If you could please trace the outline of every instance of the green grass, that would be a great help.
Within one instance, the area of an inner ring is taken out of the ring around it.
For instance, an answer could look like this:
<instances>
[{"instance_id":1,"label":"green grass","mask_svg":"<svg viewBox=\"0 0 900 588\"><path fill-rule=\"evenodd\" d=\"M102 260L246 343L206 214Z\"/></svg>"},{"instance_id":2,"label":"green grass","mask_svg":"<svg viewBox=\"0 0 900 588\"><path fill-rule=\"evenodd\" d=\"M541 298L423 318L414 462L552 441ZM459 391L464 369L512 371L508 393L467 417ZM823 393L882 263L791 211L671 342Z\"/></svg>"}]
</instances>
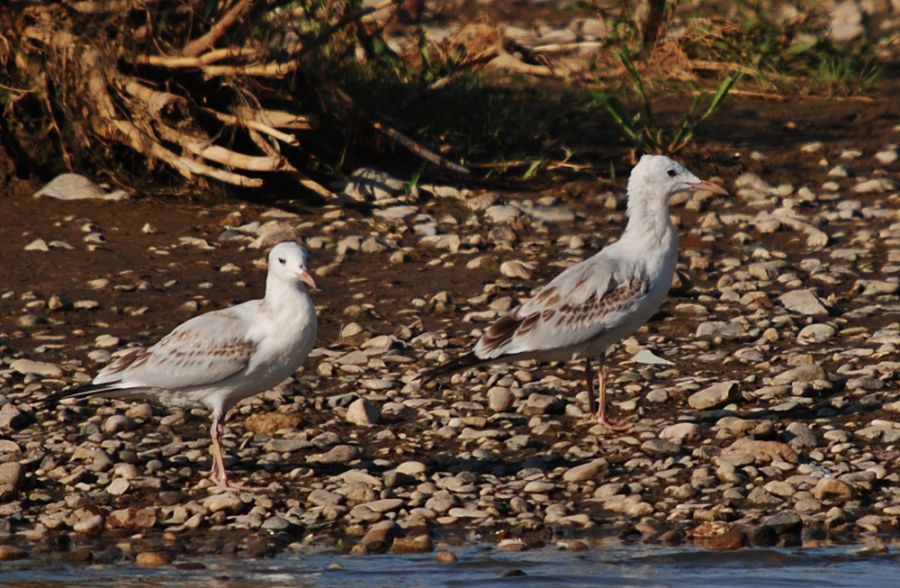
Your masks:
<instances>
[{"instance_id":1,"label":"green grass","mask_svg":"<svg viewBox=\"0 0 900 588\"><path fill-rule=\"evenodd\" d=\"M730 74L720 81L714 94L710 95L705 92L697 93L674 129L670 130L660 124L654 112L651 97L645 89L645 85L627 49L623 46L618 54L629 76L632 93L641 107L635 112L631 112L619 98L607 92L588 90L592 98L592 105L603 109L610 117L635 150L642 153L673 155L685 148L693 139L698 126L716 112L731 89L739 78L739 74Z\"/></svg>"}]
</instances>

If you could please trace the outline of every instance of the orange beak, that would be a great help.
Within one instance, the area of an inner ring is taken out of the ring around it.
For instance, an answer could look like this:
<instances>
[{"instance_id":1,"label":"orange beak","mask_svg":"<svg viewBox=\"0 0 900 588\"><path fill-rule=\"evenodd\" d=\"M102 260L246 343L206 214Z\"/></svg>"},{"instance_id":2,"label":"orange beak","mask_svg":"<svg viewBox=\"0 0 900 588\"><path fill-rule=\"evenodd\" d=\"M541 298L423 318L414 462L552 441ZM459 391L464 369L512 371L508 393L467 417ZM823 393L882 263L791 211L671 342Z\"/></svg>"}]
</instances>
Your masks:
<instances>
[{"instance_id":1,"label":"orange beak","mask_svg":"<svg viewBox=\"0 0 900 588\"><path fill-rule=\"evenodd\" d=\"M305 284L314 290L318 289L315 279L309 271L303 268L298 274L297 279L301 282Z\"/></svg>"},{"instance_id":2,"label":"orange beak","mask_svg":"<svg viewBox=\"0 0 900 588\"><path fill-rule=\"evenodd\" d=\"M702 190L710 192L716 194L725 195L729 195L726 189L719 185L705 180L703 180L698 182L690 184L689 185L692 190Z\"/></svg>"}]
</instances>

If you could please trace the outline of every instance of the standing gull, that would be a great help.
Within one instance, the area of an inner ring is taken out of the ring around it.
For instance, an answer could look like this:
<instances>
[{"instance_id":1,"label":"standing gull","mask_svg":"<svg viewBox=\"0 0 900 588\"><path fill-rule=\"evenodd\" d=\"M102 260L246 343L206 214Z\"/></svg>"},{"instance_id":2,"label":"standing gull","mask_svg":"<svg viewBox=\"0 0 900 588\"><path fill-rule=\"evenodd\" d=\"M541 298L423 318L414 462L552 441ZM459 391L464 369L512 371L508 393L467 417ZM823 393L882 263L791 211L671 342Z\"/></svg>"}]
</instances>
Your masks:
<instances>
[{"instance_id":1,"label":"standing gull","mask_svg":"<svg viewBox=\"0 0 900 588\"><path fill-rule=\"evenodd\" d=\"M150 348L130 350L105 367L88 386L63 393L63 397L81 399L95 396L127 399L146 398L171 406L186 408L205 407L211 412L212 466L209 477L218 487L228 490L239 490L244 488L229 481L224 464L221 441L226 413L241 400L265 391L286 379L300 367L314 346L317 330L316 308L306 287L316 288L314 279L307 269L308 252L296 242L284 242L275 246L269 253L265 297L200 315L181 324Z\"/></svg>"},{"instance_id":2,"label":"standing gull","mask_svg":"<svg viewBox=\"0 0 900 588\"><path fill-rule=\"evenodd\" d=\"M630 423L609 418L606 408L607 370L604 364L604 356L609 346L634 333L657 312L670 289L677 261L677 235L669 216L668 197L685 190L704 190L723 195L727 193L721 186L698 178L678 163L666 157L645 155L633 169L628 184L628 224L620 239L593 256L566 269L532 297L488 327L471 352L425 373L423 378L428 379L469 367L502 361L533 359L548 361L568 361L585 357L589 408L592 418L611 431L624 431L632 427ZM599 361L599 409L594 396L592 357Z\"/></svg>"}]
</instances>

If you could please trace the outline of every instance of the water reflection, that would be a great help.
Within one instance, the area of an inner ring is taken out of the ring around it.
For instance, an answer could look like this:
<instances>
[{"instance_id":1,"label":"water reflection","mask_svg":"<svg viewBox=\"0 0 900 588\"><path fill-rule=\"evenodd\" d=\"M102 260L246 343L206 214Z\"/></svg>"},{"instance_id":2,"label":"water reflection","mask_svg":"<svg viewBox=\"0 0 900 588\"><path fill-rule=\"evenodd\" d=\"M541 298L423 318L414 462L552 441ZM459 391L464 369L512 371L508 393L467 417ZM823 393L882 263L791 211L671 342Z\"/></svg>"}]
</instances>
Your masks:
<instances>
[{"instance_id":1,"label":"water reflection","mask_svg":"<svg viewBox=\"0 0 900 588\"><path fill-rule=\"evenodd\" d=\"M896 551L879 554L860 554L858 546L811 549L750 549L724 553L686 547L672 548L620 544L573 552L550 547L506 554L487 546L469 546L453 550L459 560L452 564L439 564L433 554L350 556L331 551L284 553L273 558L246 560L220 557L186 558L171 566L150 570L114 565L75 567L35 559L0 563L0 585L12 588L34 588L50 586L85 588L132 586L151 588L176 585L191 588L309 587L373 588L378 587L502 587L659 586L739 586L744 587L817 585L863 587L895 585L900 574L900 558Z\"/></svg>"}]
</instances>

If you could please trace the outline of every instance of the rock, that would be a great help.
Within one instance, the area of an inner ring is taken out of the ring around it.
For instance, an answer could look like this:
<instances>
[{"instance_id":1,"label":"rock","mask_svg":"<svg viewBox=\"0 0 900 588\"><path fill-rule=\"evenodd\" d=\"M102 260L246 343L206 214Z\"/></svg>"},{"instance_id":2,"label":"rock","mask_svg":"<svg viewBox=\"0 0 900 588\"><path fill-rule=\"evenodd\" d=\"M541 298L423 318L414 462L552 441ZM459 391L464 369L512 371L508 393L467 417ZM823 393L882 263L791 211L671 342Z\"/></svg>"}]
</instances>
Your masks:
<instances>
[{"instance_id":1,"label":"rock","mask_svg":"<svg viewBox=\"0 0 900 588\"><path fill-rule=\"evenodd\" d=\"M249 416L246 420L246 428L253 433L259 433L272 434L279 430L298 427L302 421L301 416L296 413L287 413L274 412L270 413L257 413Z\"/></svg>"},{"instance_id":2,"label":"rock","mask_svg":"<svg viewBox=\"0 0 900 588\"><path fill-rule=\"evenodd\" d=\"M424 474L427 469L424 463L417 461L407 461L400 464L396 467L397 472L405 475L414 476L418 476Z\"/></svg>"},{"instance_id":3,"label":"rock","mask_svg":"<svg viewBox=\"0 0 900 588\"><path fill-rule=\"evenodd\" d=\"M429 534L419 534L411 537L395 538L391 547L391 551L398 554L417 553L429 552L433 550L433 543Z\"/></svg>"},{"instance_id":4,"label":"rock","mask_svg":"<svg viewBox=\"0 0 900 588\"><path fill-rule=\"evenodd\" d=\"M719 551L740 549L745 545L746 537L735 528L732 524L721 521L709 521L700 524L689 533L691 539L694 544L707 549Z\"/></svg>"},{"instance_id":5,"label":"rock","mask_svg":"<svg viewBox=\"0 0 900 588\"><path fill-rule=\"evenodd\" d=\"M514 397L508 388L495 386L488 390L487 396L489 408L495 412L506 412L513 406Z\"/></svg>"},{"instance_id":6,"label":"rock","mask_svg":"<svg viewBox=\"0 0 900 588\"><path fill-rule=\"evenodd\" d=\"M658 456L661 455L675 455L681 450L679 445L666 440L657 438L658 439L650 439L641 444L641 451L650 455Z\"/></svg>"},{"instance_id":7,"label":"rock","mask_svg":"<svg viewBox=\"0 0 900 588\"><path fill-rule=\"evenodd\" d=\"M106 487L106 492L113 496L121 496L128 492L132 484L126 478L116 478Z\"/></svg>"},{"instance_id":8,"label":"rock","mask_svg":"<svg viewBox=\"0 0 900 588\"><path fill-rule=\"evenodd\" d=\"M840 43L852 41L864 33L865 31L863 24L863 13L857 0L844 0L832 9L829 16L830 20L829 35L833 40Z\"/></svg>"},{"instance_id":9,"label":"rock","mask_svg":"<svg viewBox=\"0 0 900 588\"><path fill-rule=\"evenodd\" d=\"M321 463L325 464L332 463L343 464L348 463L354 460L359 456L360 452L359 448L355 446L345 445L337 445L327 452L323 453L315 454L308 456L307 463Z\"/></svg>"},{"instance_id":10,"label":"rock","mask_svg":"<svg viewBox=\"0 0 900 588\"><path fill-rule=\"evenodd\" d=\"M651 351L647 349L643 349L631 357L631 362L647 365L660 365L675 366L674 362L665 359L657 356Z\"/></svg>"},{"instance_id":11,"label":"rock","mask_svg":"<svg viewBox=\"0 0 900 588\"><path fill-rule=\"evenodd\" d=\"M593 479L597 477L602 472L607 470L607 461L601 458L568 469L563 475L563 481L571 483L575 483Z\"/></svg>"},{"instance_id":12,"label":"rock","mask_svg":"<svg viewBox=\"0 0 900 588\"><path fill-rule=\"evenodd\" d=\"M13 370L21 374L26 375L30 374L48 378L61 378L64 374L63 370L57 365L49 363L35 361L28 359L21 358L13 361L10 366Z\"/></svg>"},{"instance_id":13,"label":"rock","mask_svg":"<svg viewBox=\"0 0 900 588\"><path fill-rule=\"evenodd\" d=\"M799 333L797 337L797 341L802 344L819 343L829 340L835 335L837 329L827 324L816 323L805 326Z\"/></svg>"},{"instance_id":14,"label":"rock","mask_svg":"<svg viewBox=\"0 0 900 588\"><path fill-rule=\"evenodd\" d=\"M693 423L681 422L665 427L659 434L660 438L680 445L686 440L693 440L698 438L700 434L700 430L699 426Z\"/></svg>"},{"instance_id":15,"label":"rock","mask_svg":"<svg viewBox=\"0 0 900 588\"><path fill-rule=\"evenodd\" d=\"M0 433L8 433L12 431L21 429L28 425L31 419L30 416L11 403L7 403L0 407Z\"/></svg>"},{"instance_id":16,"label":"rock","mask_svg":"<svg viewBox=\"0 0 900 588\"><path fill-rule=\"evenodd\" d=\"M792 511L785 511L774 514L763 520L762 526L770 528L779 536L787 534L795 534L799 535L802 530L802 519L798 514Z\"/></svg>"},{"instance_id":17,"label":"rock","mask_svg":"<svg viewBox=\"0 0 900 588\"><path fill-rule=\"evenodd\" d=\"M385 499L382 499L369 502L359 505L367 508L373 512L380 513L390 512L400 508L403 504L403 500L398 498L389 498Z\"/></svg>"},{"instance_id":18,"label":"rock","mask_svg":"<svg viewBox=\"0 0 900 588\"><path fill-rule=\"evenodd\" d=\"M21 486L25 478L25 469L19 462L10 462L0 463L0 486L8 486L17 489Z\"/></svg>"},{"instance_id":19,"label":"rock","mask_svg":"<svg viewBox=\"0 0 900 588\"><path fill-rule=\"evenodd\" d=\"M529 264L516 260L509 260L502 263L501 262L500 269L501 274L507 277L526 280L530 280L532 268Z\"/></svg>"},{"instance_id":20,"label":"rock","mask_svg":"<svg viewBox=\"0 0 900 588\"><path fill-rule=\"evenodd\" d=\"M369 168L359 168L352 173L346 186L343 191L344 195L358 202L365 202L369 200L383 200L394 196L403 192L405 188L405 182L395 178L384 172Z\"/></svg>"},{"instance_id":21,"label":"rock","mask_svg":"<svg viewBox=\"0 0 900 588\"><path fill-rule=\"evenodd\" d=\"M881 193L896 190L899 184L895 181L889 178L877 178L865 181L864 181L856 185L851 190L856 193L870 193L874 192Z\"/></svg>"},{"instance_id":22,"label":"rock","mask_svg":"<svg viewBox=\"0 0 900 588\"><path fill-rule=\"evenodd\" d=\"M93 536L99 534L104 525L104 519L102 515L91 508L82 507L73 511L68 518L68 523L75 532Z\"/></svg>"},{"instance_id":23,"label":"rock","mask_svg":"<svg viewBox=\"0 0 900 588\"><path fill-rule=\"evenodd\" d=\"M821 366L815 363L801 365L787 370L779 374L773 378L773 383L777 385L782 384L792 384L796 382L806 382L823 381L827 380L827 374Z\"/></svg>"},{"instance_id":24,"label":"rock","mask_svg":"<svg viewBox=\"0 0 900 588\"><path fill-rule=\"evenodd\" d=\"M787 433L787 442L792 448L799 449L816 447L818 444L816 437L808 425L796 421L789 424L786 429Z\"/></svg>"},{"instance_id":25,"label":"rock","mask_svg":"<svg viewBox=\"0 0 900 588\"><path fill-rule=\"evenodd\" d=\"M230 514L236 514L242 510L243 504L239 497L229 491L211 495L202 501L203 507L212 514L220 511L224 511Z\"/></svg>"},{"instance_id":26,"label":"rock","mask_svg":"<svg viewBox=\"0 0 900 588\"><path fill-rule=\"evenodd\" d=\"M372 215L386 220L395 221L401 220L418 212L418 208L414 206L407 206L394 206L374 211Z\"/></svg>"},{"instance_id":27,"label":"rock","mask_svg":"<svg viewBox=\"0 0 900 588\"><path fill-rule=\"evenodd\" d=\"M695 336L700 338L707 337L718 337L729 340L740 339L746 335L745 329L739 322L711 321L705 321L698 326L695 332Z\"/></svg>"},{"instance_id":28,"label":"rock","mask_svg":"<svg viewBox=\"0 0 900 588\"><path fill-rule=\"evenodd\" d=\"M145 551L137 554L135 562L138 567L145 568L151 568L164 566L170 564L171 560L169 556L161 552Z\"/></svg>"},{"instance_id":29,"label":"rock","mask_svg":"<svg viewBox=\"0 0 900 588\"><path fill-rule=\"evenodd\" d=\"M32 241L25 245L24 250L27 251L50 252L50 248L44 239L39 238Z\"/></svg>"},{"instance_id":30,"label":"rock","mask_svg":"<svg viewBox=\"0 0 900 588\"><path fill-rule=\"evenodd\" d=\"M60 200L81 200L94 199L110 201L119 201L128 199L128 194L123 189L108 193L87 178L76 173L65 173L57 176L34 194L35 197L47 197Z\"/></svg>"},{"instance_id":31,"label":"rock","mask_svg":"<svg viewBox=\"0 0 900 588\"><path fill-rule=\"evenodd\" d=\"M484 213L485 217L493 223L507 223L515 221L520 217L522 213L520 209L516 207L508 205L494 205L486 209Z\"/></svg>"},{"instance_id":32,"label":"rock","mask_svg":"<svg viewBox=\"0 0 900 588\"><path fill-rule=\"evenodd\" d=\"M853 487L845 482L836 478L828 477L820 479L813 490L813 494L816 499L822 501L828 500L840 504L852 499L856 495Z\"/></svg>"},{"instance_id":33,"label":"rock","mask_svg":"<svg viewBox=\"0 0 900 588\"><path fill-rule=\"evenodd\" d=\"M789 463L797 463L797 454L789 445L775 441L758 440L742 437L721 452L719 460L736 466L758 463L764 463L779 460Z\"/></svg>"},{"instance_id":34,"label":"rock","mask_svg":"<svg viewBox=\"0 0 900 588\"><path fill-rule=\"evenodd\" d=\"M14 545L0 545L0 561L7 561L28 558L28 553L23 549Z\"/></svg>"},{"instance_id":35,"label":"rock","mask_svg":"<svg viewBox=\"0 0 900 588\"><path fill-rule=\"evenodd\" d=\"M781 295L778 299L787 310L800 314L808 316L828 316L828 311L819 298L810 290L794 290Z\"/></svg>"},{"instance_id":36,"label":"rock","mask_svg":"<svg viewBox=\"0 0 900 588\"><path fill-rule=\"evenodd\" d=\"M499 551L508 552L520 552L527 549L527 544L522 539L516 538L506 538L508 539L503 539L498 543L497 547Z\"/></svg>"},{"instance_id":37,"label":"rock","mask_svg":"<svg viewBox=\"0 0 900 588\"><path fill-rule=\"evenodd\" d=\"M153 507L140 508L142 509L130 508L121 509L110 512L106 520L106 525L108 529L123 529L130 532L143 532L152 528L155 526L157 519L156 513Z\"/></svg>"},{"instance_id":38,"label":"rock","mask_svg":"<svg viewBox=\"0 0 900 588\"><path fill-rule=\"evenodd\" d=\"M108 434L114 434L123 431L130 430L135 427L136 423L124 415L116 414L117 415L112 415L104 421L103 428L104 432Z\"/></svg>"},{"instance_id":39,"label":"rock","mask_svg":"<svg viewBox=\"0 0 900 588\"><path fill-rule=\"evenodd\" d=\"M449 551L441 550L435 553L435 559L438 563L445 564L455 563L458 559L456 555Z\"/></svg>"},{"instance_id":40,"label":"rock","mask_svg":"<svg viewBox=\"0 0 900 588\"><path fill-rule=\"evenodd\" d=\"M482 510L471 508L466 508L454 507L448 511L449 516L457 518L464 518L481 519L490 517L490 514Z\"/></svg>"},{"instance_id":41,"label":"rock","mask_svg":"<svg viewBox=\"0 0 900 588\"><path fill-rule=\"evenodd\" d=\"M733 400L738 390L738 383L735 381L727 381L715 384L691 395L688 399L688 403L690 407L696 410L703 410L711 408L723 406Z\"/></svg>"},{"instance_id":42,"label":"rock","mask_svg":"<svg viewBox=\"0 0 900 588\"><path fill-rule=\"evenodd\" d=\"M346 418L348 422L362 426L370 426L376 424L379 419L378 411L372 402L365 398L358 398L347 408Z\"/></svg>"}]
</instances>

